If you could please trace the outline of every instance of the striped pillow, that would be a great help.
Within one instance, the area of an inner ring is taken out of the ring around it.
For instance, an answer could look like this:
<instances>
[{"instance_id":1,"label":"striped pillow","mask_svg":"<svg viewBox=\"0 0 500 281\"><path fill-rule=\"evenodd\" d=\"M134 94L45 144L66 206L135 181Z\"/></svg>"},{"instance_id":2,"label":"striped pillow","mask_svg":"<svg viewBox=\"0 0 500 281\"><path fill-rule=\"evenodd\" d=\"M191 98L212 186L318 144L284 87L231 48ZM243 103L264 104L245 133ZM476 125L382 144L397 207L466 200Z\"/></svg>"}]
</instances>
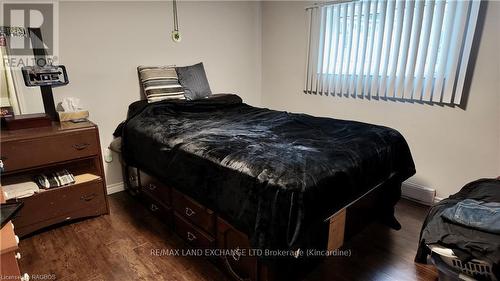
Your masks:
<instances>
[{"instance_id":1,"label":"striped pillow","mask_svg":"<svg viewBox=\"0 0 500 281\"><path fill-rule=\"evenodd\" d=\"M170 99L185 99L184 94L184 90L179 82L175 67L167 66L147 67L143 66L139 66L138 69L140 80L145 95L149 103Z\"/></svg>"}]
</instances>

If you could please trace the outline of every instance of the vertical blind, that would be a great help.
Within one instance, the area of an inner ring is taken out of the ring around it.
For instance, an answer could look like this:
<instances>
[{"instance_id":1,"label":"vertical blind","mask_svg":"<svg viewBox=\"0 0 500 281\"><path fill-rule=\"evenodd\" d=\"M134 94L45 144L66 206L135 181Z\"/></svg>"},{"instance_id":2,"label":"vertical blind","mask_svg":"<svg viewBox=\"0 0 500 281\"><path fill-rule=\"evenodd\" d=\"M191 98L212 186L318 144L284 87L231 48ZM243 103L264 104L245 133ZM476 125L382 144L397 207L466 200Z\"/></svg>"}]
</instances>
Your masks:
<instances>
[{"instance_id":1,"label":"vertical blind","mask_svg":"<svg viewBox=\"0 0 500 281\"><path fill-rule=\"evenodd\" d=\"M307 7L308 36L305 87L305 93L312 94L369 98L392 98L406 100L460 104L480 4L477 0L451 1L438 0L400 1L363 0L350 2L342 1Z\"/></svg>"}]
</instances>

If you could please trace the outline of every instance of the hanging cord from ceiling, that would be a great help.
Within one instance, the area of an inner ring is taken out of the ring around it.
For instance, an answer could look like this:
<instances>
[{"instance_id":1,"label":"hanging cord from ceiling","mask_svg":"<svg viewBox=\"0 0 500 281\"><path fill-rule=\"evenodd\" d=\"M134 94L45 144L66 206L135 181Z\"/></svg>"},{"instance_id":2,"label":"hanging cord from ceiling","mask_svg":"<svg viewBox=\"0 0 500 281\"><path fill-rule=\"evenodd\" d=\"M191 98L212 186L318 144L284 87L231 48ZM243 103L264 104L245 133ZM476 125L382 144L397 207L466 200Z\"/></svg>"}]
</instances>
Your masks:
<instances>
[{"instance_id":1,"label":"hanging cord from ceiling","mask_svg":"<svg viewBox=\"0 0 500 281\"><path fill-rule=\"evenodd\" d=\"M173 0L173 13L174 25L174 29L172 32L172 40L175 42L180 42L181 40L181 35L179 31L178 17L177 10L177 1L175 0Z\"/></svg>"},{"instance_id":2,"label":"hanging cord from ceiling","mask_svg":"<svg viewBox=\"0 0 500 281\"><path fill-rule=\"evenodd\" d=\"M177 1L175 0L173 0L173 10L174 26L174 31L179 31L178 19L177 10Z\"/></svg>"}]
</instances>

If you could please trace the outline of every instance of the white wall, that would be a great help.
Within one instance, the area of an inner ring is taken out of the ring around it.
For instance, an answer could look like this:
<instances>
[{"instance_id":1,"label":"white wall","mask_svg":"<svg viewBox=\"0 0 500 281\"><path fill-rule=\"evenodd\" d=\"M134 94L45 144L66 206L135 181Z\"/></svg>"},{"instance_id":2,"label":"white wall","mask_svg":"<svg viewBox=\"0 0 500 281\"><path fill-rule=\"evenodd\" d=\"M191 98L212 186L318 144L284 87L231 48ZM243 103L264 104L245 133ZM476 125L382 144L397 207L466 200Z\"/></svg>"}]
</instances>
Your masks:
<instances>
[{"instance_id":1,"label":"white wall","mask_svg":"<svg viewBox=\"0 0 500 281\"><path fill-rule=\"evenodd\" d=\"M470 97L466 109L403 103L302 95L305 58L305 2L207 1L182 1L178 4L180 24L183 40L179 45L169 40L172 27L171 1L135 2L62 2L60 4L60 60L68 69L71 84L54 90L56 102L67 96L78 97L90 111L91 119L99 125L103 150L109 145L115 126L125 118L127 106L139 98L136 65L193 64L203 60L213 92L233 92L241 95L246 102L253 105L323 116L363 121L392 127L400 131L410 144L418 171L412 182L437 189L440 197L457 191L466 182L481 177L492 177L500 174L500 38L497 34L500 27L500 2L490 1L475 70L473 74ZM120 168L116 161L105 165L108 185L121 182Z\"/></svg>"},{"instance_id":2,"label":"white wall","mask_svg":"<svg viewBox=\"0 0 500 281\"><path fill-rule=\"evenodd\" d=\"M102 2L62 2L60 4L60 62L67 67L70 85L53 90L56 102L65 97L78 97L90 112L90 119L99 125L101 144L104 152L112 139L112 133L118 123L125 118L128 105L139 98L139 89L136 71L137 65L188 65L203 61L213 93L230 92L239 94L247 103L258 106L261 102L261 53L261 8L259 2L207 2L178 2L178 9L180 29L183 35L182 43L174 44L170 38L172 27L172 1L152 2L118 2L114 1ZM121 173L117 158L112 164L105 164L106 176L108 185L121 182Z\"/></svg>"},{"instance_id":3,"label":"white wall","mask_svg":"<svg viewBox=\"0 0 500 281\"><path fill-rule=\"evenodd\" d=\"M470 95L466 109L406 103L306 95L301 93L303 89L306 46L305 2L266 1L262 5L262 97L263 105L270 108L337 118L356 120L393 127L401 132L409 143L416 165L417 173L410 181L417 184L435 188L438 196L442 197L454 193L467 182L482 177L495 177L500 175L500 35L500 2L491 1L487 10L484 29L476 64L472 79Z\"/></svg>"}]
</instances>

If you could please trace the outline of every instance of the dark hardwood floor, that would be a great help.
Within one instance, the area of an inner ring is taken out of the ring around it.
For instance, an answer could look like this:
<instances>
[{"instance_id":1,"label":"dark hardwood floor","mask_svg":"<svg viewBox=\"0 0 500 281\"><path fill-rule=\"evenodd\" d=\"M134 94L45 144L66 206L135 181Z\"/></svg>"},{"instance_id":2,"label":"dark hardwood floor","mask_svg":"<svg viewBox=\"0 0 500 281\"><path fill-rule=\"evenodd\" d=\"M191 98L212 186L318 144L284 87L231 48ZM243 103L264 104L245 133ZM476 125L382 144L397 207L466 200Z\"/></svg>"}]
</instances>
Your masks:
<instances>
[{"instance_id":1,"label":"dark hardwood floor","mask_svg":"<svg viewBox=\"0 0 500 281\"><path fill-rule=\"evenodd\" d=\"M42 279L43 275L48 276L45 280L62 280L66 281L81 280L95 281L100 280L186 280L229 280L226 276L207 260L203 258L175 256L155 256L150 253L154 249L170 249L187 248L187 246L141 204L124 192L110 195L109 201L111 214L74 223L51 229L21 240L20 249L22 256L20 263L21 271L29 273L33 279ZM321 280L437 280L437 273L432 266L414 264L413 259L416 249L419 231L426 212L426 207L402 199L398 205L396 214L403 227L401 231L395 231L376 223L371 225L344 246L352 252L352 257L330 257L305 278L310 281Z\"/></svg>"}]
</instances>

